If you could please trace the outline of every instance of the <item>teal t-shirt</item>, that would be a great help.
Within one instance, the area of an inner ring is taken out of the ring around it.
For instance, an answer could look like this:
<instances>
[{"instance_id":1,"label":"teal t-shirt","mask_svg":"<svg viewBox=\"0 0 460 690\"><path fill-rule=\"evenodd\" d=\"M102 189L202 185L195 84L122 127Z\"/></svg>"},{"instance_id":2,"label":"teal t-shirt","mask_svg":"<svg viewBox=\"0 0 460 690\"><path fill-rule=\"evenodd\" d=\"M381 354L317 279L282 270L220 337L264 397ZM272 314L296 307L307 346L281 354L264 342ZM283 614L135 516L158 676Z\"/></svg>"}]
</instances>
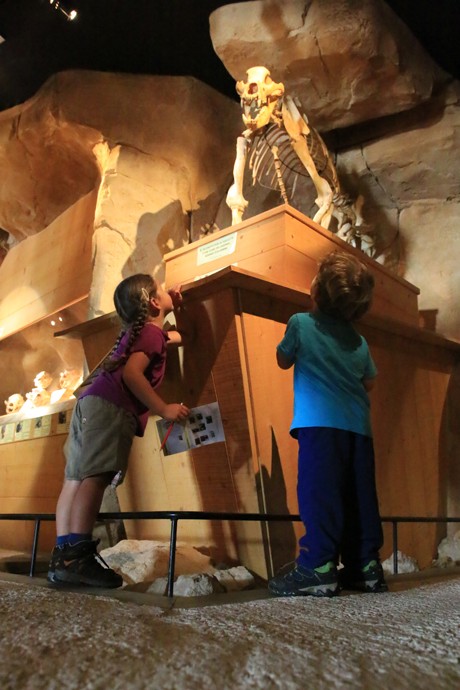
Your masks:
<instances>
[{"instance_id":1,"label":"teal t-shirt","mask_svg":"<svg viewBox=\"0 0 460 690\"><path fill-rule=\"evenodd\" d=\"M370 354L366 340L357 332L351 323L331 317L318 311L310 313L297 313L289 319L284 337L278 346L278 350L287 358L294 361L294 413L290 433L296 438L296 429L303 427L329 427L350 431L372 437L369 398L361 380L376 377L377 370Z\"/></svg>"}]
</instances>

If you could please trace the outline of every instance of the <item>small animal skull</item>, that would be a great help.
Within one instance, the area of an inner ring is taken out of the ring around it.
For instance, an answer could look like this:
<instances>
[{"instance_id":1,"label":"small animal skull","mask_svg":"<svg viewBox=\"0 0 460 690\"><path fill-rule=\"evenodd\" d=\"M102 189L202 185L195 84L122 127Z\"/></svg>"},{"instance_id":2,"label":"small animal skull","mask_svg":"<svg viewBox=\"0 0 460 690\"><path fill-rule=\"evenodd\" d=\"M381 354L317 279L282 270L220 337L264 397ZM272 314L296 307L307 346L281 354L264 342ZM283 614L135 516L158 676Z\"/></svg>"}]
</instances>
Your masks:
<instances>
[{"instance_id":1,"label":"small animal skull","mask_svg":"<svg viewBox=\"0 0 460 690\"><path fill-rule=\"evenodd\" d=\"M51 395L44 389L39 388L35 387L30 392L26 394L26 398L33 407L39 407L47 405L49 403Z\"/></svg>"},{"instance_id":2,"label":"small animal skull","mask_svg":"<svg viewBox=\"0 0 460 690\"><path fill-rule=\"evenodd\" d=\"M34 381L34 387L38 389L43 389L43 390L48 388L52 382L52 376L46 371L41 371L35 376Z\"/></svg>"},{"instance_id":3,"label":"small animal skull","mask_svg":"<svg viewBox=\"0 0 460 690\"><path fill-rule=\"evenodd\" d=\"M8 414L13 413L21 409L25 401L21 394L13 394L8 397L8 399L4 401L6 412Z\"/></svg>"},{"instance_id":4,"label":"small animal skull","mask_svg":"<svg viewBox=\"0 0 460 690\"><path fill-rule=\"evenodd\" d=\"M59 389L65 389L71 392L78 386L81 381L81 375L79 371L75 369L60 371L59 384Z\"/></svg>"}]
</instances>

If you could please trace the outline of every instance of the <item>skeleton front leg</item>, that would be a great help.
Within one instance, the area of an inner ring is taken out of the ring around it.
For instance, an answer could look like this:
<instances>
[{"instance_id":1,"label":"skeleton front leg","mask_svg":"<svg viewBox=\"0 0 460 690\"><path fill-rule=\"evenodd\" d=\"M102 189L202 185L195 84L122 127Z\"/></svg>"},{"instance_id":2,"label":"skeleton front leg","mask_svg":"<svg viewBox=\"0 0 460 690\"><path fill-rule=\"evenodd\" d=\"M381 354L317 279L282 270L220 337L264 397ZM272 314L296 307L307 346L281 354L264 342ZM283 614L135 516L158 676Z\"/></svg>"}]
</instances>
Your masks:
<instances>
[{"instance_id":1,"label":"skeleton front leg","mask_svg":"<svg viewBox=\"0 0 460 690\"><path fill-rule=\"evenodd\" d=\"M248 142L245 137L241 136L237 138L236 151L236 157L233 170L233 177L234 181L228 191L226 199L227 206L231 209L232 215L232 225L242 222L243 214L248 205L248 201L243 197L243 183L248 147Z\"/></svg>"},{"instance_id":2,"label":"skeleton front leg","mask_svg":"<svg viewBox=\"0 0 460 690\"><path fill-rule=\"evenodd\" d=\"M309 149L307 141L309 134L311 138L317 137L322 144L322 142L314 129L309 127L291 98L287 97L283 105L282 114L284 126L290 137L292 146L308 173L315 187L317 194L315 202L319 208L313 219L316 222L326 229L329 227L330 222L334 208L333 198L334 193L326 179L319 174L313 156Z\"/></svg>"},{"instance_id":3,"label":"skeleton front leg","mask_svg":"<svg viewBox=\"0 0 460 690\"><path fill-rule=\"evenodd\" d=\"M327 180L319 175L313 160L309 152L305 138L300 140L292 142L292 146L295 151L308 172L316 189L317 197L314 203L319 207L313 219L316 222L326 229L328 229L334 209L333 198L333 192Z\"/></svg>"}]
</instances>

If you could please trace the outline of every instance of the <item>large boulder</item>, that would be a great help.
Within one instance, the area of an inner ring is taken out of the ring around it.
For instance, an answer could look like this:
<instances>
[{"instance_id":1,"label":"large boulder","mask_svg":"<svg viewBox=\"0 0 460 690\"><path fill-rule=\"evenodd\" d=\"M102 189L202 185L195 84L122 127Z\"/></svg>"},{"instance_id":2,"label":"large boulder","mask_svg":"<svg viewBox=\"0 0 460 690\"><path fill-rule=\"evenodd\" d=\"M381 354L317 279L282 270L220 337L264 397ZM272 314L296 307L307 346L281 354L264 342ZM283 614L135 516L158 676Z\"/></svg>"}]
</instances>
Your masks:
<instances>
[{"instance_id":1,"label":"large boulder","mask_svg":"<svg viewBox=\"0 0 460 690\"><path fill-rule=\"evenodd\" d=\"M284 83L288 91L298 97L314 125L321 130L328 130L407 110L430 98L435 84L446 78L405 25L382 0L257 0L250 2L229 4L216 9L210 17L211 37L215 50L229 72L236 79L244 79L248 68L261 64L269 69L275 81Z\"/></svg>"}]
</instances>

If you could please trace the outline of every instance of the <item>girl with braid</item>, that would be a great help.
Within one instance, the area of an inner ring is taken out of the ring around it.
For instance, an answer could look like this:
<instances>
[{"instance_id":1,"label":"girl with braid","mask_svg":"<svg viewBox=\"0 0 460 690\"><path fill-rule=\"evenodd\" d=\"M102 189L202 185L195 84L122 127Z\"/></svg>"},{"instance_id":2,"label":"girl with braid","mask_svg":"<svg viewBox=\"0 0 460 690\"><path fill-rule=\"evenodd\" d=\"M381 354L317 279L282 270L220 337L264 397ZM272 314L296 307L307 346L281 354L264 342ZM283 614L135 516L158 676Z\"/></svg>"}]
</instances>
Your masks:
<instances>
[{"instance_id":1,"label":"girl with braid","mask_svg":"<svg viewBox=\"0 0 460 690\"><path fill-rule=\"evenodd\" d=\"M167 403L154 391L164 378L167 346L182 343L181 331L163 331L164 317L181 306L182 298L179 289L164 291L149 274L137 274L123 280L117 287L114 294L115 308L122 322L122 329L114 347L102 364L99 373L79 397L73 412L65 451L66 459L65 480L57 503L56 516L57 541L49 565L48 580L55 584L63 583L99 587L114 588L122 585L122 577L107 566L97 552L98 541L92 540L92 533L106 487L115 480L120 484L127 470L128 458L134 436L143 436L149 414L158 415L173 422L184 420L189 415L189 408L181 403Z\"/></svg>"}]
</instances>

